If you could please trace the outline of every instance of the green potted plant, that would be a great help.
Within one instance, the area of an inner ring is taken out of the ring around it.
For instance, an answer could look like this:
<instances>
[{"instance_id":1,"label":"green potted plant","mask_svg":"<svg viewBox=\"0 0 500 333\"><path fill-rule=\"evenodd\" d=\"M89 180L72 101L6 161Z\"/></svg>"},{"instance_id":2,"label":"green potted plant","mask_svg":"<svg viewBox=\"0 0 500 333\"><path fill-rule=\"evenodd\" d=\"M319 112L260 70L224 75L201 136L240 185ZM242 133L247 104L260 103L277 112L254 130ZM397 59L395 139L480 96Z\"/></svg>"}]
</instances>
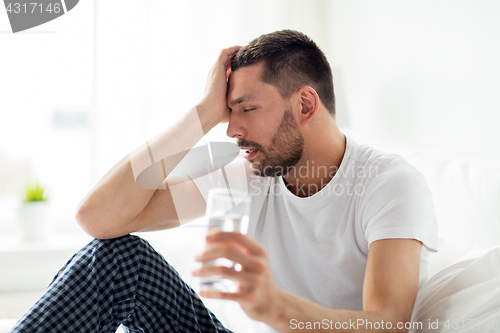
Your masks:
<instances>
[{"instance_id":1,"label":"green potted plant","mask_svg":"<svg viewBox=\"0 0 500 333\"><path fill-rule=\"evenodd\" d=\"M45 202L48 200L45 187L44 187L38 183L40 182L37 182L33 183L26 183L25 186L24 191L25 195L24 202Z\"/></svg>"},{"instance_id":2,"label":"green potted plant","mask_svg":"<svg viewBox=\"0 0 500 333\"><path fill-rule=\"evenodd\" d=\"M24 187L23 196L23 201L19 209L19 219L21 238L25 241L42 241L47 239L49 233L48 212L48 200L46 188L37 181L33 182L27 182Z\"/></svg>"}]
</instances>

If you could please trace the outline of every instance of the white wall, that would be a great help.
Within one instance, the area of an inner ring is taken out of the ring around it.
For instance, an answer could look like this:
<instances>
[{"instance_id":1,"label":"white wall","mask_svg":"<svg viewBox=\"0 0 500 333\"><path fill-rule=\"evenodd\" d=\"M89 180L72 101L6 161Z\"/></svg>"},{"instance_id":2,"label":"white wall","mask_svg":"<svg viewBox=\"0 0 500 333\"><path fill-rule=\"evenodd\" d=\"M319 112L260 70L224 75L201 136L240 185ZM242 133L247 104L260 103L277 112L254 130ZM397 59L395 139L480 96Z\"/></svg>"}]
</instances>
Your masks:
<instances>
[{"instance_id":1,"label":"white wall","mask_svg":"<svg viewBox=\"0 0 500 333\"><path fill-rule=\"evenodd\" d=\"M12 34L6 10L0 8L0 208L0 234L12 228L15 221L15 208L22 199L21 195L25 181L35 179L48 187L51 202L56 208L56 215L73 216L76 205L87 192L90 181L90 155L88 142L90 137L85 118L92 105L93 47L93 1L81 1L75 8L63 16L32 29ZM66 120L61 122L60 116Z\"/></svg>"},{"instance_id":2,"label":"white wall","mask_svg":"<svg viewBox=\"0 0 500 333\"><path fill-rule=\"evenodd\" d=\"M440 149L496 157L500 157L498 126L500 122L500 37L500 1L438 0L410 1L388 0L369 1L361 0L335 0L330 2L328 25L329 56L331 64L340 71L343 94L338 97L344 103L338 113L348 112L350 131L362 140L369 142L376 139L393 140L430 149Z\"/></svg>"}]
</instances>

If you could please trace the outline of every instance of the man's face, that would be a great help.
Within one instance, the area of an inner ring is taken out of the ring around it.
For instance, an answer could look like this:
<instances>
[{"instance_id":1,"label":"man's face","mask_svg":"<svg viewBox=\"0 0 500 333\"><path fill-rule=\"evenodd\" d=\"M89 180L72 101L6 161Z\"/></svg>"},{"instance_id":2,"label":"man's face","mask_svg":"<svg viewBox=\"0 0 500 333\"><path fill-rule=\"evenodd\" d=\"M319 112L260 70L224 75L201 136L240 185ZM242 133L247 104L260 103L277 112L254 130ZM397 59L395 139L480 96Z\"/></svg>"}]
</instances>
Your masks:
<instances>
[{"instance_id":1,"label":"man's face","mask_svg":"<svg viewBox=\"0 0 500 333\"><path fill-rule=\"evenodd\" d=\"M231 111L227 133L229 137L236 138L238 146L246 152L245 157L250 163L251 168L254 174L265 177L285 175L301 159L304 147L304 138L294 117L292 108L289 101L283 99L280 95L277 88L260 80L263 62L257 64L240 68L231 74L228 85L227 103Z\"/></svg>"}]
</instances>

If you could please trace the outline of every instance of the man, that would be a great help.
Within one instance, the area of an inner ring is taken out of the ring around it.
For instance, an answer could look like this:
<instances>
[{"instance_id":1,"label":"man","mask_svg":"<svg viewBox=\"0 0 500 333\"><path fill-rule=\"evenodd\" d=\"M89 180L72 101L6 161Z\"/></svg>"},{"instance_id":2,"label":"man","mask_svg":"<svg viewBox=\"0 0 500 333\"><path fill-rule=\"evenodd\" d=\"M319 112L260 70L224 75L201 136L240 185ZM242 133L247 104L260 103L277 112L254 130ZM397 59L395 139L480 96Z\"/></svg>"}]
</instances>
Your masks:
<instances>
[{"instance_id":1,"label":"man","mask_svg":"<svg viewBox=\"0 0 500 333\"><path fill-rule=\"evenodd\" d=\"M430 193L421 174L400 157L386 154L355 142L341 133L335 122L335 105L331 69L324 55L310 39L299 32L284 30L259 37L243 48L234 47L223 50L210 73L205 95L201 102L174 126L118 162L79 204L76 218L84 230L97 239L79 252L58 274L44 296L21 320L15 331L30 332L34 326L46 331L87 331L112 332L121 322L132 329L156 332L223 332L227 331L169 265L143 241L128 233L172 228L203 215L207 189L227 184L234 188L246 188L253 196L249 235L213 231L206 237L210 246L196 260L204 262L224 257L239 264L241 268L204 266L193 273L197 276L221 275L239 282L238 290L234 294L204 289L200 296L237 301L248 316L254 320L257 332L289 332L302 329L310 331L334 330L347 332L384 331L407 331L419 283L425 279L428 263L426 251L436 249L436 225ZM234 177L242 163L238 160L206 176L189 169L187 180L174 177L172 170L201 137L220 122L229 122L227 136L236 139L246 159L243 176Z\"/></svg>"}]
</instances>

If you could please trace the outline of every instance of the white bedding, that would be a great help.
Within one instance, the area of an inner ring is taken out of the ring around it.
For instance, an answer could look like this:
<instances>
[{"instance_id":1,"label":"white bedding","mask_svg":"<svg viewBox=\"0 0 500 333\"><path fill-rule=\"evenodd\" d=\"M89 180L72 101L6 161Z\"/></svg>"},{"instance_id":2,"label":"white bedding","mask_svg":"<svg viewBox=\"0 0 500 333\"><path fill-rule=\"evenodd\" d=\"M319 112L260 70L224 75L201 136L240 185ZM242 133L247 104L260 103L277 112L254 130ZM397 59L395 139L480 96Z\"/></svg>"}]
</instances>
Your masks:
<instances>
[{"instance_id":1,"label":"white bedding","mask_svg":"<svg viewBox=\"0 0 500 333\"><path fill-rule=\"evenodd\" d=\"M425 283L419 290L412 317L413 328L409 332L431 333L450 332L458 333L485 332L500 332L500 246L488 249L476 251L465 256L441 270Z\"/></svg>"}]
</instances>

